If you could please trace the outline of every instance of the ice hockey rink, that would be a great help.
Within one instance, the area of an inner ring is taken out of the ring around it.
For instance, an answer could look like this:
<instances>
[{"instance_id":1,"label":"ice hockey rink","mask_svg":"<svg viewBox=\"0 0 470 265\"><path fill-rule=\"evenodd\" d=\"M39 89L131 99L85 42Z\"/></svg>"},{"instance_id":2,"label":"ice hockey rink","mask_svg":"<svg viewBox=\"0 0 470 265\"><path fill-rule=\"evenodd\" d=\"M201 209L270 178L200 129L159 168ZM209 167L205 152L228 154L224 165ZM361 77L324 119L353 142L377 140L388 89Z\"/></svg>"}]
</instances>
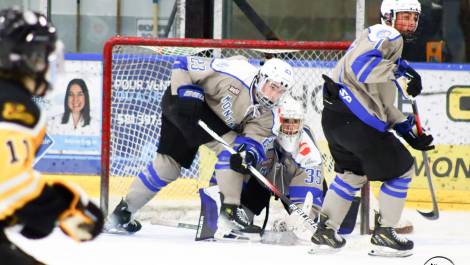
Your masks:
<instances>
[{"instance_id":1,"label":"ice hockey rink","mask_svg":"<svg viewBox=\"0 0 470 265\"><path fill-rule=\"evenodd\" d=\"M427 261L433 257L440 256L448 258L456 265L470 264L470 213L460 211L442 211L439 219L435 221L430 221L423 218L413 209L408 208L403 215L413 223L414 232L408 236L415 242L414 254L409 257L401 258L372 257L367 255L369 248L369 236L360 236L357 227L352 235L346 238L348 242L344 249L334 254L313 255L308 253L310 246L306 245L285 246L256 243L212 242L194 242L195 230L180 228L175 228L144 223L143 230L134 235L101 234L95 241L79 244L69 239L58 229L50 236L42 240L44 244L38 244L34 241L25 239L13 228L8 231L8 235L13 241L39 259L51 265L84 265L104 264L123 265L160 264L204 264L211 265L250 264L361 264L378 264L383 265L390 264L431 265Z\"/></svg>"}]
</instances>

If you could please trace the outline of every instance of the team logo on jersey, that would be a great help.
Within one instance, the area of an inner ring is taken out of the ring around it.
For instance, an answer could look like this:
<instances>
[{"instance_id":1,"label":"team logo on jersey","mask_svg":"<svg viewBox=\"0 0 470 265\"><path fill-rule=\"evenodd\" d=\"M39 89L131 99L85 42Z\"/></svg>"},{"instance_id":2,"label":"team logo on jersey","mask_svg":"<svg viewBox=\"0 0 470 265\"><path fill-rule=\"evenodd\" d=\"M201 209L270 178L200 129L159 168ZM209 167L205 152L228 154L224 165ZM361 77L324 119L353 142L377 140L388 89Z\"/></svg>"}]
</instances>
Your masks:
<instances>
[{"instance_id":1,"label":"team logo on jersey","mask_svg":"<svg viewBox=\"0 0 470 265\"><path fill-rule=\"evenodd\" d=\"M301 142L299 146L299 153L304 156L307 156L311 151L311 150L306 142Z\"/></svg>"},{"instance_id":2,"label":"team logo on jersey","mask_svg":"<svg viewBox=\"0 0 470 265\"><path fill-rule=\"evenodd\" d=\"M240 89L236 87L232 86L230 86L228 90L233 94L237 96L239 95L240 91Z\"/></svg>"},{"instance_id":3,"label":"team logo on jersey","mask_svg":"<svg viewBox=\"0 0 470 265\"><path fill-rule=\"evenodd\" d=\"M376 34L377 38L382 39L388 38L391 34L392 33L388 30L380 30L376 32Z\"/></svg>"},{"instance_id":4,"label":"team logo on jersey","mask_svg":"<svg viewBox=\"0 0 470 265\"><path fill-rule=\"evenodd\" d=\"M22 122L25 124L30 125L34 124L35 120L36 120L34 116L31 113L27 112L25 105L19 103L7 102L4 105L3 112L2 110L2 115L5 120L17 120Z\"/></svg>"}]
</instances>

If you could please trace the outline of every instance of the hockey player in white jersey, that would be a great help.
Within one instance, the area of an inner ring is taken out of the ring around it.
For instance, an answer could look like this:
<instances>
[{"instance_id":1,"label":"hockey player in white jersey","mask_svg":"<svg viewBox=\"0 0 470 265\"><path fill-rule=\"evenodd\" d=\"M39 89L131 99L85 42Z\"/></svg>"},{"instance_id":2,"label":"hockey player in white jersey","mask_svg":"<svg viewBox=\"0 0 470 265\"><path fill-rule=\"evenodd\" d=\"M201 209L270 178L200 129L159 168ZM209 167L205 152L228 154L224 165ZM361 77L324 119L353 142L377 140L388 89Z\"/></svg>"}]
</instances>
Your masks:
<instances>
[{"instance_id":1,"label":"hockey player in white jersey","mask_svg":"<svg viewBox=\"0 0 470 265\"><path fill-rule=\"evenodd\" d=\"M257 166L257 170L261 173L283 193L290 197L291 201L301 206L305 203L305 209L312 219L316 218L315 211L312 211L312 204L317 209L321 207L324 195L322 161L321 154L315 143L313 136L309 128L304 125L305 111L301 102L294 99L286 94L276 112L275 127L276 140L270 142L266 155L267 159ZM269 201L272 195L271 191L264 187L255 177L251 177L239 154L231 155L230 158L220 159L216 165L216 175L220 174L229 166L236 171L246 176L246 183L243 190L241 200L242 206L250 210L246 221L252 221L252 214L259 215L264 208L269 206ZM220 230L220 222L217 222L217 208L220 208L220 197L217 191L217 187L211 187L200 190L201 202L201 217L196 240L204 240L218 237L216 233ZM288 231L294 231L299 238L309 240L313 232L304 228L303 219L293 214L285 218L276 220L274 230L281 232ZM308 193L314 195L309 197ZM239 237L236 239L245 239Z\"/></svg>"},{"instance_id":2,"label":"hockey player in white jersey","mask_svg":"<svg viewBox=\"0 0 470 265\"><path fill-rule=\"evenodd\" d=\"M218 155L219 160L224 157L222 145L218 144L196 123L201 119L213 130L220 135L237 150L245 152L244 163L256 166L266 159L264 142L272 138L273 118L272 108L277 105L283 94L289 91L293 83L293 71L290 65L279 59L268 59L260 69L249 63L246 58L239 56L223 59L207 59L199 57L181 57L176 59L173 65L170 87L166 91L162 100L162 122L160 139L156 157L135 179L128 193L108 219L106 230L120 230L132 233L140 230L141 225L134 217L134 213L151 200L158 191L177 178L180 174L181 167L189 168L192 163L200 145L205 144ZM223 198L221 216L243 233L260 233L260 228L244 221L242 208L239 207L243 179L243 175L229 169L216 176Z\"/></svg>"},{"instance_id":3,"label":"hockey player in white jersey","mask_svg":"<svg viewBox=\"0 0 470 265\"><path fill-rule=\"evenodd\" d=\"M394 228L401 216L414 168L413 157L403 144L388 130L393 130L413 148L420 150L432 150L433 136L425 134L417 135L413 116L406 117L399 109L394 106L397 90L405 97L414 97L420 94L422 88L420 76L407 62L401 59L404 37L411 35L416 31L421 10L420 3L416 0L384 0L381 5L382 23L367 28L353 43L347 52L334 69L331 79L325 76L324 95L324 109L322 115L322 125L329 148L335 162L335 170L337 174L326 195L322 209L327 218L320 218L319 226L312 238L313 244L341 248L347 242L337 234L337 230L345 215L355 194L367 180L382 182L379 197L379 211L375 217L375 227L371 240L374 250L369 253L373 255L408 256L413 248L413 241L398 236Z\"/></svg>"}]
</instances>

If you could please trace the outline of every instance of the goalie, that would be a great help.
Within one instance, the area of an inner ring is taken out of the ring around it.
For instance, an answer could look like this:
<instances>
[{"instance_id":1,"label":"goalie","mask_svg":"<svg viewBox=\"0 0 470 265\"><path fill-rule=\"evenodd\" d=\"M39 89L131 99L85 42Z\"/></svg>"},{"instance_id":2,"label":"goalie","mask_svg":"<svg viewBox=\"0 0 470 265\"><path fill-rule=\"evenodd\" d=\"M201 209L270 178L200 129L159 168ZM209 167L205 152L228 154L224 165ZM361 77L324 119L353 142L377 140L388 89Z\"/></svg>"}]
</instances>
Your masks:
<instances>
[{"instance_id":1,"label":"goalie","mask_svg":"<svg viewBox=\"0 0 470 265\"><path fill-rule=\"evenodd\" d=\"M203 121L239 151L245 151L248 155L243 159L245 163L257 166L266 159L264 142L272 140L273 117L272 108L277 105L283 94L290 91L293 83L293 68L281 59L269 59L258 69L241 56L212 60L192 56L186 57L180 56L174 61L171 77L171 82L162 99L162 118L161 135L156 157L134 180L126 197L118 204L106 222L106 229L111 232L135 233L141 229L141 224L134 218L134 214L156 195L164 187L178 178L182 167L189 168L193 161L200 145L205 144L216 153L220 162L227 158L226 152L198 124L199 119ZM260 235L260 228L240 218L244 214L240 204L243 176L226 166L217 178L221 192L224 196L222 206L222 216L232 227L221 237L229 237L233 229L241 233Z\"/></svg>"},{"instance_id":2,"label":"goalie","mask_svg":"<svg viewBox=\"0 0 470 265\"><path fill-rule=\"evenodd\" d=\"M33 100L33 96L43 97L51 85L45 78L52 58L56 55L56 30L47 20L45 16L29 11L23 11L17 8L0 10L0 106L1 110L0 121L0 167L2 171L0 178L0 256L2 265L35 264L43 264L13 244L4 233L6 228L15 225L21 226L21 235L31 239L43 238L50 234L57 223L65 234L78 241L92 240L100 233L103 223L103 216L99 208L88 199L79 189L61 181L45 182L37 172L33 170L33 161L45 134L45 116Z\"/></svg>"},{"instance_id":3,"label":"goalie","mask_svg":"<svg viewBox=\"0 0 470 265\"><path fill-rule=\"evenodd\" d=\"M312 219L316 219L316 214L321 207L326 189L326 184L324 180L322 166L322 158L309 128L304 125L304 110L302 103L289 96L285 96L276 112L275 126L277 137L270 145L267 152L267 159L256 168L264 175L283 193L289 196L292 202L298 204ZM266 188L254 177L250 177L247 169L240 154L230 156L230 167L246 176L246 183L242 192L241 203L247 210L247 214L244 218L249 222L253 222L253 215L259 215L264 208L269 206L271 191ZM201 215L196 240L204 240L214 238L220 238L216 235L224 224L217 220L219 214L221 198L217 186L200 189L201 205ZM300 240L309 241L313 233L308 227L304 225L303 219L294 214L274 221L273 230L279 232L293 231ZM220 161L216 165L216 176L224 165L224 161ZM355 217L351 217L354 221L347 223L352 224L352 228L344 228L344 232L351 231L355 224ZM245 238L240 236L233 239L252 240L254 238ZM288 237L280 244L287 244ZM309 192L313 196L306 196Z\"/></svg>"}]
</instances>

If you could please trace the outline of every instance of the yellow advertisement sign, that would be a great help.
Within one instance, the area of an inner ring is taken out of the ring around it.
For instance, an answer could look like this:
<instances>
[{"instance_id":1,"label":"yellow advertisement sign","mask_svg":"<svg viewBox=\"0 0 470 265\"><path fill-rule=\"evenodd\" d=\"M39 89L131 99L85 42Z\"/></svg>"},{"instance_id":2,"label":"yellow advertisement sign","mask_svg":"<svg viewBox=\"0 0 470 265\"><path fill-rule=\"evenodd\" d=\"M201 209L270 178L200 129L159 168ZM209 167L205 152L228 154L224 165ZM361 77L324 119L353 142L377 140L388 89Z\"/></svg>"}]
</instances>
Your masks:
<instances>
[{"instance_id":1,"label":"yellow advertisement sign","mask_svg":"<svg viewBox=\"0 0 470 265\"><path fill-rule=\"evenodd\" d=\"M452 86L447 92L447 103L446 105L448 118L455 121L470 121L470 86Z\"/></svg>"}]
</instances>

